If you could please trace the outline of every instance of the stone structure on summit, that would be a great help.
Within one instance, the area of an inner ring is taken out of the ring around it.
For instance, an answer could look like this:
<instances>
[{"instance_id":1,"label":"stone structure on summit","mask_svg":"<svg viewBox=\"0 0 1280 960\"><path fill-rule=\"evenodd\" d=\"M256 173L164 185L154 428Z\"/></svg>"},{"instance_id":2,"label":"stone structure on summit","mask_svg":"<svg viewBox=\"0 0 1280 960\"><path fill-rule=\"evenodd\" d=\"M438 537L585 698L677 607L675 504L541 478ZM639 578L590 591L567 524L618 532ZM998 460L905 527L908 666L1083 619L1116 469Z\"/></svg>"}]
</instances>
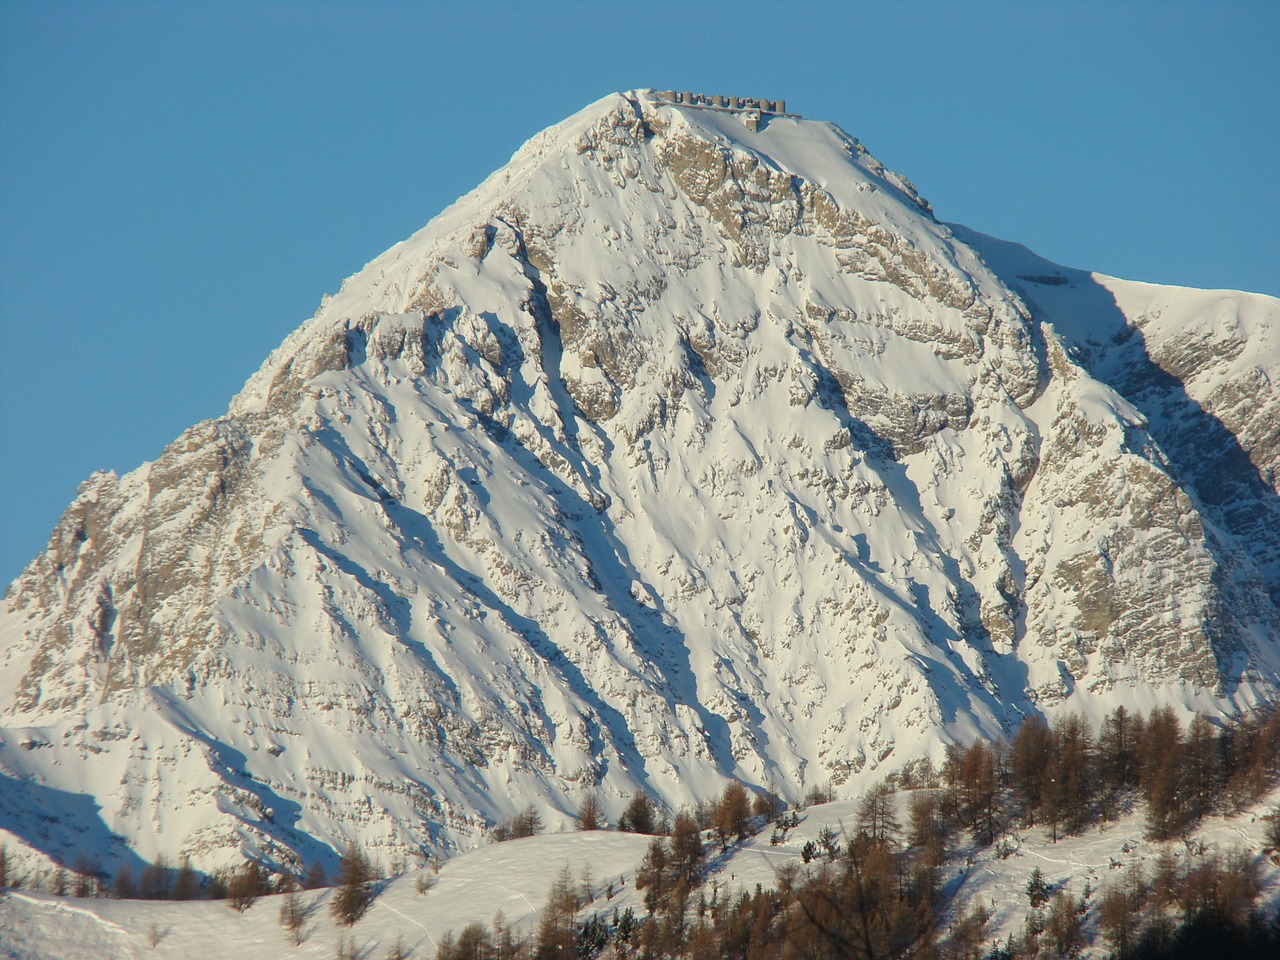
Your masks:
<instances>
[{"instance_id":1,"label":"stone structure on summit","mask_svg":"<svg viewBox=\"0 0 1280 960\"><path fill-rule=\"evenodd\" d=\"M738 113L742 115L743 123L751 130L757 130L763 114L797 116L792 114L787 114L785 100L772 100L732 96L699 94L685 91L664 90L655 92L656 98L660 102Z\"/></svg>"}]
</instances>

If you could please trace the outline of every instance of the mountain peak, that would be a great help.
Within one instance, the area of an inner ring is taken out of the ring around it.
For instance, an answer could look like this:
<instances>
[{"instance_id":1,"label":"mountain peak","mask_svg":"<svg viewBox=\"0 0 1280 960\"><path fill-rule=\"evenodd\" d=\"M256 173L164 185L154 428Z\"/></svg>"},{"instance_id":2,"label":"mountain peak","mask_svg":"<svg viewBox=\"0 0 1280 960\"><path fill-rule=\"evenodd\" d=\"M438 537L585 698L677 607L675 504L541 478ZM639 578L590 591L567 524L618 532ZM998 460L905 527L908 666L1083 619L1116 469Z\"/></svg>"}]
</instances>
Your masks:
<instances>
[{"instance_id":1,"label":"mountain peak","mask_svg":"<svg viewBox=\"0 0 1280 960\"><path fill-rule=\"evenodd\" d=\"M998 735L1025 714L1164 702L1226 714L1275 695L1277 538L1275 402L1241 403L1279 375L1269 337L1276 302L1234 294L1239 323L1206 330L1206 302L1169 288L1155 301L1043 263L993 272L972 237L939 223L913 188L833 124L761 109L760 117L634 90L610 95L529 140L500 171L356 274L272 354L220 418L190 427L153 463L120 477L100 475L80 490L43 552L11 587L0 615L1 764L19 804L35 789L76 794L89 782L102 817L84 811L38 841L51 851L96 838L110 857L118 833L143 857L186 851L212 865L244 852L289 867L355 839L393 854L464 848L530 802L561 823L589 792L615 813L636 789L676 806L714 796L730 778L792 799L828 780L847 790L976 733ZM1233 481L1183 469L1209 408L1224 413L1213 437ZM1022 261L991 245L992 264ZM1104 344L1068 332L1106 329Z\"/></svg>"},{"instance_id":2,"label":"mountain peak","mask_svg":"<svg viewBox=\"0 0 1280 960\"><path fill-rule=\"evenodd\" d=\"M416 233L367 265L325 303L313 322L292 336L232 406L237 411L262 400L279 364L292 362L290 351L335 324L344 329L353 314L399 314L468 296L476 272L456 262L461 251L486 275L483 263L496 237L518 235L521 274L537 274L551 244L557 247L551 287L568 290L592 312L619 290L656 289L672 268L691 269L697 262L744 268L786 284L791 280L771 262L771 250L791 238L810 237L834 251L833 271L886 280L900 288L914 305L921 297L975 312L986 323L992 301L1015 327L1020 307L968 248L956 243L907 180L887 170L855 139L829 122L771 115L756 131L745 127L736 111L668 102L651 90L610 94L532 138L517 151L510 162ZM813 279L803 281L802 295L814 294L813 311L842 298ZM701 305L685 304L681 312L701 312Z\"/></svg>"}]
</instances>

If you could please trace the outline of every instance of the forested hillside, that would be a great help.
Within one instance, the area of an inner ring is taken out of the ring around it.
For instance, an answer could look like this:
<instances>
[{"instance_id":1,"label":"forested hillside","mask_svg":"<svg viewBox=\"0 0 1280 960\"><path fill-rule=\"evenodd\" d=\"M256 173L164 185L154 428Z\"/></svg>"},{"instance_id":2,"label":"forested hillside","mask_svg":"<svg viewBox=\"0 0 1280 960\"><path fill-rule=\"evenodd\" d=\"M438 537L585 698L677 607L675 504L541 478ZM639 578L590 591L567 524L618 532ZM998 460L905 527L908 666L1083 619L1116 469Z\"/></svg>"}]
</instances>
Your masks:
<instances>
[{"instance_id":1,"label":"forested hillside","mask_svg":"<svg viewBox=\"0 0 1280 960\"><path fill-rule=\"evenodd\" d=\"M1226 726L1197 718L1185 727L1163 707L1145 716L1117 708L1096 731L1079 716L1025 722L1010 742L980 741L953 749L940 770L924 760L873 786L859 799L835 802L827 790L815 787L802 805L782 810L775 797L730 783L718 801L671 812L638 791L612 826L593 797L582 801L575 833L547 834L533 805L494 829L491 846L445 864L407 872L398 864L376 865L356 846L348 847L334 878L315 866L304 875L270 874L254 862L209 877L167 860L104 877L85 865L24 867L0 852L0 932L11 957L71 958L72 945L46 920L65 908L116 931L100 956L129 956L122 945L131 942L176 956L206 934L249 945L273 940L301 957L410 956L448 960L539 960L601 957L760 960L839 957L999 958L1204 956L1206 942L1240 956L1271 956L1278 945L1280 718L1274 715ZM161 906L162 899L206 902Z\"/></svg>"}]
</instances>

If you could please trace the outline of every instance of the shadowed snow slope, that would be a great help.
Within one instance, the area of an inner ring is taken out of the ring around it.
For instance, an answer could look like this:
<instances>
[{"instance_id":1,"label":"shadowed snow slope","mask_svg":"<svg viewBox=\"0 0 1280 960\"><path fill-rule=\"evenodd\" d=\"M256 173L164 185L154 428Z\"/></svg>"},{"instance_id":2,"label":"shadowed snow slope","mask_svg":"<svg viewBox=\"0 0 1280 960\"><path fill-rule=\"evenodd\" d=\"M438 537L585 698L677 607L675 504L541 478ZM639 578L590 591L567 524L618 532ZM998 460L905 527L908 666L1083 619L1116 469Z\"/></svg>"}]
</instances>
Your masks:
<instances>
[{"instance_id":1,"label":"shadowed snow slope","mask_svg":"<svg viewBox=\"0 0 1280 960\"><path fill-rule=\"evenodd\" d=\"M656 103L636 92L609 96L529 141L503 170L354 276L268 358L221 418L192 426L154 461L122 477L97 473L84 484L42 552L8 590L0 619L0 773L19 786L0 795L0 829L53 857L189 854L206 868L250 854L295 869L356 839L385 859L473 847L489 826L533 801L553 827L592 792L613 816L636 788L676 805L718 793L728 778L794 798L816 782L854 788L950 740L1001 733L1027 713L1154 705L1233 713L1275 696L1280 543L1276 495L1280 302L1261 296L1151 287L1061 269L1019 248L939 223L913 189L832 124L774 116L752 133L733 114ZM24 796L57 801L38 819Z\"/></svg>"}]
</instances>

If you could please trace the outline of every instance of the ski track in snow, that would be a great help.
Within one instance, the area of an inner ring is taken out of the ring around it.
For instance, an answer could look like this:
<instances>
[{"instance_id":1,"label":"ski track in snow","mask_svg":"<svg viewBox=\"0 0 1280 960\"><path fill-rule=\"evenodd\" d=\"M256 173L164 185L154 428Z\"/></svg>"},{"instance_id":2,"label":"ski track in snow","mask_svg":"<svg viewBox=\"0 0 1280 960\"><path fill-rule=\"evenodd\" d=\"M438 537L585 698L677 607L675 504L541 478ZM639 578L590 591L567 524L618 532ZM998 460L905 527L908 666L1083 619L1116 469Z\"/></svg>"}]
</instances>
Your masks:
<instances>
[{"instance_id":1,"label":"ski track in snow","mask_svg":"<svg viewBox=\"0 0 1280 960\"><path fill-rule=\"evenodd\" d=\"M427 927L417 920L405 914L380 898L374 902L378 906L400 917L406 921L420 928L431 942L433 950L437 948L438 944L435 938Z\"/></svg>"},{"instance_id":2,"label":"ski track in snow","mask_svg":"<svg viewBox=\"0 0 1280 960\"><path fill-rule=\"evenodd\" d=\"M497 889L509 895L522 901L525 905L528 911L525 917L532 915L537 912L537 908L520 892L497 882L481 880L473 878L456 878L453 883L464 883L477 884Z\"/></svg>"}]
</instances>

